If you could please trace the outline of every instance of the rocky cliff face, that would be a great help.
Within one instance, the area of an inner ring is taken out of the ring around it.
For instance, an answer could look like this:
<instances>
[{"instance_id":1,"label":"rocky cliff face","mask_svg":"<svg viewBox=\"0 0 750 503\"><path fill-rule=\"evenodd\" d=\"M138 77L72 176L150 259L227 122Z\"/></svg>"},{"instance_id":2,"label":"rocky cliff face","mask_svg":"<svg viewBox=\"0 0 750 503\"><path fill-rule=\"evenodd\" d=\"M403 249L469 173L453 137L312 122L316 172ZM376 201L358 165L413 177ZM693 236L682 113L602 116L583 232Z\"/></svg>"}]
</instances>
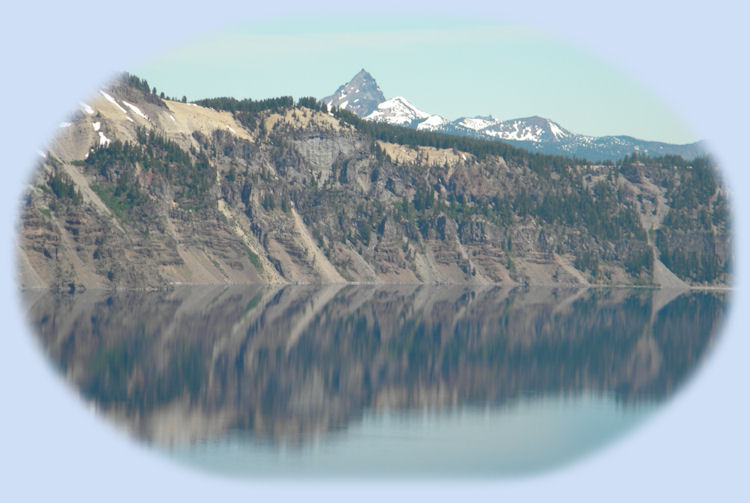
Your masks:
<instances>
[{"instance_id":1,"label":"rocky cliff face","mask_svg":"<svg viewBox=\"0 0 750 503\"><path fill-rule=\"evenodd\" d=\"M463 150L426 136L413 139L391 132L381 136L310 104L273 100L223 110L157 98L132 78L116 82L75 114L60 130L35 173L21 209L18 261L22 286L72 290L87 288L160 288L171 284L396 282L403 283L601 284L726 284L730 253L726 195L710 165L688 164L679 157L598 165L509 151L497 156L476 141Z\"/></svg>"}]
</instances>

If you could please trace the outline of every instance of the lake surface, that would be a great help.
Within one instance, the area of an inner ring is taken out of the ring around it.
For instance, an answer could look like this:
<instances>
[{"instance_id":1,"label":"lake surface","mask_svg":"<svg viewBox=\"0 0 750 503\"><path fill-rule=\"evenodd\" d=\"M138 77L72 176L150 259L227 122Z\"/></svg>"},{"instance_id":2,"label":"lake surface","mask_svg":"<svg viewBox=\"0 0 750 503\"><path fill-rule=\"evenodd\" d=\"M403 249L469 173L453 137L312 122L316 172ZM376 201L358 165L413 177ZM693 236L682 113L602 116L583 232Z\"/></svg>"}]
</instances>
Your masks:
<instances>
[{"instance_id":1,"label":"lake surface","mask_svg":"<svg viewBox=\"0 0 750 503\"><path fill-rule=\"evenodd\" d=\"M51 361L99 413L160 453L203 470L236 476L498 476L534 473L565 465L615 440L649 416L689 378L707 354L727 311L727 292L686 292L641 289L489 288L402 285L374 286L187 287L165 292L86 292L75 296L36 291L25 292L31 323Z\"/></svg>"}]
</instances>

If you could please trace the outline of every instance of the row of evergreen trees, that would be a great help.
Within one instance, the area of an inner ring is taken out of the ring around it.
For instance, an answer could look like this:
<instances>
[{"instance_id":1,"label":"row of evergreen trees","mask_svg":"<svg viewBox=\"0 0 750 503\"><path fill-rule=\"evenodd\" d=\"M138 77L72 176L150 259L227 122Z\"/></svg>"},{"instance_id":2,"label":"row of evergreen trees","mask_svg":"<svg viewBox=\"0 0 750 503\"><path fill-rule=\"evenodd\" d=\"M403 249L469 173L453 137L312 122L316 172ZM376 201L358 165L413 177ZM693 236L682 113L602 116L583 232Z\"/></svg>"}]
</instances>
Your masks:
<instances>
[{"instance_id":1,"label":"row of evergreen trees","mask_svg":"<svg viewBox=\"0 0 750 503\"><path fill-rule=\"evenodd\" d=\"M212 108L218 110L228 111L233 113L242 112L257 113L263 111L279 112L294 106L294 99L290 96L280 96L282 97L264 99L260 100L246 99L239 100L232 97L223 97L204 99L193 102L200 106Z\"/></svg>"},{"instance_id":2,"label":"row of evergreen trees","mask_svg":"<svg viewBox=\"0 0 750 503\"><path fill-rule=\"evenodd\" d=\"M146 100L152 103L163 105L161 100L168 99L174 101L178 101L187 102L187 97L183 96L180 101L175 98L166 96L163 91L159 93L156 87L150 87L147 80L125 72L121 77L121 81L125 83L125 84L142 92Z\"/></svg>"}]
</instances>

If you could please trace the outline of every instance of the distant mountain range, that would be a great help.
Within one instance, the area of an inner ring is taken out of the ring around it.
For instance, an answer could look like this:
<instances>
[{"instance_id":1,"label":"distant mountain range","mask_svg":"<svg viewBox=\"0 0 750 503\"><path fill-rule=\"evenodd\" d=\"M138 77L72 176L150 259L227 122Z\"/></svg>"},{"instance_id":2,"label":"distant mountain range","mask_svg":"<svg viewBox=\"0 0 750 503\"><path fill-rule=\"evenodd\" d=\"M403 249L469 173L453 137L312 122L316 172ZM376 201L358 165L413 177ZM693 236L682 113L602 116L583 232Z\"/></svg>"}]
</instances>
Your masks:
<instances>
[{"instance_id":1,"label":"distant mountain range","mask_svg":"<svg viewBox=\"0 0 750 503\"><path fill-rule=\"evenodd\" d=\"M680 145L639 139L629 136L590 136L573 133L552 120L537 116L504 120L489 116L462 117L451 121L439 115L422 111L401 96L386 99L376 81L366 70L362 69L347 83L341 86L331 95L319 100L328 106L347 110L365 119L422 130L494 140L501 140L530 151L583 158L593 161L616 160L633 153L640 153L652 156L669 155L678 155L686 159L691 159L708 152L704 141Z\"/></svg>"}]
</instances>

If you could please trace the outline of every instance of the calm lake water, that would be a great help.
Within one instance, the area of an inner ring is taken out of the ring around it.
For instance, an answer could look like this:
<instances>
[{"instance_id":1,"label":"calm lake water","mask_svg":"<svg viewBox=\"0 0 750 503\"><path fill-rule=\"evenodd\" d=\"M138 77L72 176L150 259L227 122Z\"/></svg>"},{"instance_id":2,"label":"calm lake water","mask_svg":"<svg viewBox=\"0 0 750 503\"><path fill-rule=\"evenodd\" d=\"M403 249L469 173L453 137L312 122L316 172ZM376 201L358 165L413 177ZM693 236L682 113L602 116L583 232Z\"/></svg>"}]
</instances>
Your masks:
<instances>
[{"instance_id":1,"label":"calm lake water","mask_svg":"<svg viewBox=\"0 0 750 503\"><path fill-rule=\"evenodd\" d=\"M650 415L686 381L707 354L724 317L729 296L724 292L677 292L660 290L532 288L520 289L391 285L387 286L323 286L180 288L167 292L88 292L70 297L35 291L25 292L30 319L46 352L59 370L102 415L160 453L204 470L237 476L497 476L533 473L562 466L615 440Z\"/></svg>"}]
</instances>

